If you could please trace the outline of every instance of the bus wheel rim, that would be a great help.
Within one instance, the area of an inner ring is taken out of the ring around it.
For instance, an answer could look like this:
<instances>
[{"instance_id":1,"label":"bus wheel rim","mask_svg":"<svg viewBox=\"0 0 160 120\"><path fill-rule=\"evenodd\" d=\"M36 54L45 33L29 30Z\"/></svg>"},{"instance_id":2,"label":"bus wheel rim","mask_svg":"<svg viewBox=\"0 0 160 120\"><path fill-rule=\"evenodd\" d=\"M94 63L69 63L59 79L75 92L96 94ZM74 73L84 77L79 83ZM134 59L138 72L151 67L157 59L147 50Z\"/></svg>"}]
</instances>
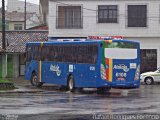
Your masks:
<instances>
[{"instance_id":1,"label":"bus wheel rim","mask_svg":"<svg viewBox=\"0 0 160 120\"><path fill-rule=\"evenodd\" d=\"M36 85L37 83L37 78L36 74L33 78L33 81Z\"/></svg>"},{"instance_id":2,"label":"bus wheel rim","mask_svg":"<svg viewBox=\"0 0 160 120\"><path fill-rule=\"evenodd\" d=\"M72 90L73 88L73 80L71 78L69 84L69 89Z\"/></svg>"}]
</instances>

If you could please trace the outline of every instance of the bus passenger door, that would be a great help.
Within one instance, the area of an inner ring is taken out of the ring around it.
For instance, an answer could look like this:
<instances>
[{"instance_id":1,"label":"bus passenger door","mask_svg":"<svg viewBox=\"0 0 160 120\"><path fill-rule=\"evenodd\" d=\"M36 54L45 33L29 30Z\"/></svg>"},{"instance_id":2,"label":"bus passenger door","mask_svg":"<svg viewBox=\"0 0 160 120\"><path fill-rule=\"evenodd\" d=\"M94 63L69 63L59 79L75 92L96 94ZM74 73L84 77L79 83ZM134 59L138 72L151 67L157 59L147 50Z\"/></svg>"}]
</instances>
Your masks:
<instances>
[{"instance_id":1,"label":"bus passenger door","mask_svg":"<svg viewBox=\"0 0 160 120\"><path fill-rule=\"evenodd\" d=\"M40 61L42 60L38 61L38 78L39 82L42 82L42 61Z\"/></svg>"},{"instance_id":2,"label":"bus passenger door","mask_svg":"<svg viewBox=\"0 0 160 120\"><path fill-rule=\"evenodd\" d=\"M33 69L38 73L36 73L38 78L38 82L42 82L42 67L41 54L41 47L42 46L38 45L34 47L34 52L33 57L34 55L34 61L36 65L35 64L36 68Z\"/></svg>"}]
</instances>

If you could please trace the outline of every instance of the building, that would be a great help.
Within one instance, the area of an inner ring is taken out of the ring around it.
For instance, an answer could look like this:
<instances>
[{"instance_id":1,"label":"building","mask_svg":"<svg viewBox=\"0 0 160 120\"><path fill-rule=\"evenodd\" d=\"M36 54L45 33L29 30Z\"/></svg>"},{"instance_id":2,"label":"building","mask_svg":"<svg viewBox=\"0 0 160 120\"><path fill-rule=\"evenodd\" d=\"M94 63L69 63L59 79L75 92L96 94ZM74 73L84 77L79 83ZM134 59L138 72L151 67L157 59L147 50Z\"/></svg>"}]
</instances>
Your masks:
<instances>
[{"instance_id":1,"label":"building","mask_svg":"<svg viewBox=\"0 0 160 120\"><path fill-rule=\"evenodd\" d=\"M9 30L9 21L7 20L5 20L6 25L5 23L5 29L8 30ZM1 13L0 16L0 32L2 29L2 22Z\"/></svg>"},{"instance_id":2,"label":"building","mask_svg":"<svg viewBox=\"0 0 160 120\"><path fill-rule=\"evenodd\" d=\"M29 6L27 6L29 11L26 12L26 29L28 30L24 30L24 25L25 21L24 16L25 18L24 7L24 1L12 0L8 0L8 8L6 12L6 31L6 48L4 51L2 48L2 33L0 30L0 78L3 77L14 77L16 78L20 76L24 75L25 65L25 46L27 42L41 41L43 42L48 40L48 27L40 22L39 15L39 11L37 12L33 10L32 9L32 7ZM38 9L35 7L33 7L34 8L36 8L36 10L39 10L39 6L38 5ZM21 9L22 7L23 9L23 10Z\"/></svg>"},{"instance_id":3,"label":"building","mask_svg":"<svg viewBox=\"0 0 160 120\"><path fill-rule=\"evenodd\" d=\"M39 0L40 8L39 9L40 11L40 15L41 23L44 24L48 25L48 5L49 7L48 2L50 0Z\"/></svg>"},{"instance_id":4,"label":"building","mask_svg":"<svg viewBox=\"0 0 160 120\"><path fill-rule=\"evenodd\" d=\"M153 70L160 66L160 1L158 0L115 0L80 0L76 1L70 0L49 0L49 37L55 38L70 37L85 37L94 35L99 36L107 36L105 35L114 36L122 36L127 39L132 40L136 40L140 42L141 46L141 67L142 72L146 71Z\"/></svg>"},{"instance_id":5,"label":"building","mask_svg":"<svg viewBox=\"0 0 160 120\"><path fill-rule=\"evenodd\" d=\"M25 14L20 12L15 11L13 12L6 12L6 18L9 22L9 30L24 30L24 26L25 20L24 16ZM26 29L28 29L32 27L34 27L38 25L40 25L40 21L39 18L36 13L26 13L26 25Z\"/></svg>"},{"instance_id":6,"label":"building","mask_svg":"<svg viewBox=\"0 0 160 120\"><path fill-rule=\"evenodd\" d=\"M0 77L14 77L16 78L20 76L24 75L25 65L25 50L26 46L25 46L27 42L35 42L40 41L38 42L43 42L48 40L48 31L44 30L29 30L25 31L20 30L22 31L6 31L6 48L5 52L2 48L2 34L0 31Z\"/></svg>"},{"instance_id":7,"label":"building","mask_svg":"<svg viewBox=\"0 0 160 120\"><path fill-rule=\"evenodd\" d=\"M25 10L25 2L24 1L16 0L8 0L7 3L7 11L10 12L16 11L21 13L25 11L24 8ZM27 2L26 3L26 12L31 13L29 12L34 13L35 13L39 15L39 5Z\"/></svg>"},{"instance_id":8,"label":"building","mask_svg":"<svg viewBox=\"0 0 160 120\"><path fill-rule=\"evenodd\" d=\"M30 3L26 2L26 21L25 20L25 3L24 1L16 0L8 0L7 7L6 16L7 20L11 21L9 23L9 30L24 30L25 22L26 22L26 29L28 29L32 27L38 26L38 25L42 24L40 20L39 11L39 5L37 4Z\"/></svg>"}]
</instances>

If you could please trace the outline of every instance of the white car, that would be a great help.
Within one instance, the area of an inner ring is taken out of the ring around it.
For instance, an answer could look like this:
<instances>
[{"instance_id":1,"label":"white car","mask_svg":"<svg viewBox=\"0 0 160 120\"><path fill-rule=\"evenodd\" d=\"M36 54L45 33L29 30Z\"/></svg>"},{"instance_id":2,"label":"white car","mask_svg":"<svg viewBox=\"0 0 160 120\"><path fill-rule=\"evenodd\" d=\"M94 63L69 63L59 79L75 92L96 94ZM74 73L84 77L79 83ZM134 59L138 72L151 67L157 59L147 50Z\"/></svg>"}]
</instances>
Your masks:
<instances>
[{"instance_id":1,"label":"white car","mask_svg":"<svg viewBox=\"0 0 160 120\"><path fill-rule=\"evenodd\" d=\"M159 81L160 83L160 69L159 67L156 71L152 72L146 72L141 74L140 78L142 82L145 82L145 84L150 85L154 83L154 82L158 82Z\"/></svg>"}]
</instances>

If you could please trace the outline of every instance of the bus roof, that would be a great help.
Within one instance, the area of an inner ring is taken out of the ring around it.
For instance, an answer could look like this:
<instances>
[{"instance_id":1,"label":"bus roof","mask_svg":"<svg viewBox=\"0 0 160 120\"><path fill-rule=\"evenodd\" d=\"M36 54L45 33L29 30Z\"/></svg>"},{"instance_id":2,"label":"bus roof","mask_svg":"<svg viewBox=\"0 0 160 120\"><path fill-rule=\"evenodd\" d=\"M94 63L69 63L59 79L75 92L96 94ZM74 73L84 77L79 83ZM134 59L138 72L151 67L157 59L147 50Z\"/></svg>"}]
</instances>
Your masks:
<instances>
[{"instance_id":1,"label":"bus roof","mask_svg":"<svg viewBox=\"0 0 160 120\"><path fill-rule=\"evenodd\" d=\"M124 40L116 40L118 39L114 40L115 39L111 40L102 40L88 39L81 41L80 39L78 42L77 38L75 41L71 40L73 41L69 41L67 38L65 41L55 41L57 40L52 41L40 42L27 42L28 45L32 45L30 44L34 45L32 44L36 45L37 44L38 45L43 43L44 45L47 44L45 45L50 44L76 44L74 43L79 44L86 44L91 43L93 44L98 43L102 43L100 42L105 41L108 42L106 41L119 42L125 42L139 44L139 42L135 41L128 40L122 39Z\"/></svg>"}]
</instances>

